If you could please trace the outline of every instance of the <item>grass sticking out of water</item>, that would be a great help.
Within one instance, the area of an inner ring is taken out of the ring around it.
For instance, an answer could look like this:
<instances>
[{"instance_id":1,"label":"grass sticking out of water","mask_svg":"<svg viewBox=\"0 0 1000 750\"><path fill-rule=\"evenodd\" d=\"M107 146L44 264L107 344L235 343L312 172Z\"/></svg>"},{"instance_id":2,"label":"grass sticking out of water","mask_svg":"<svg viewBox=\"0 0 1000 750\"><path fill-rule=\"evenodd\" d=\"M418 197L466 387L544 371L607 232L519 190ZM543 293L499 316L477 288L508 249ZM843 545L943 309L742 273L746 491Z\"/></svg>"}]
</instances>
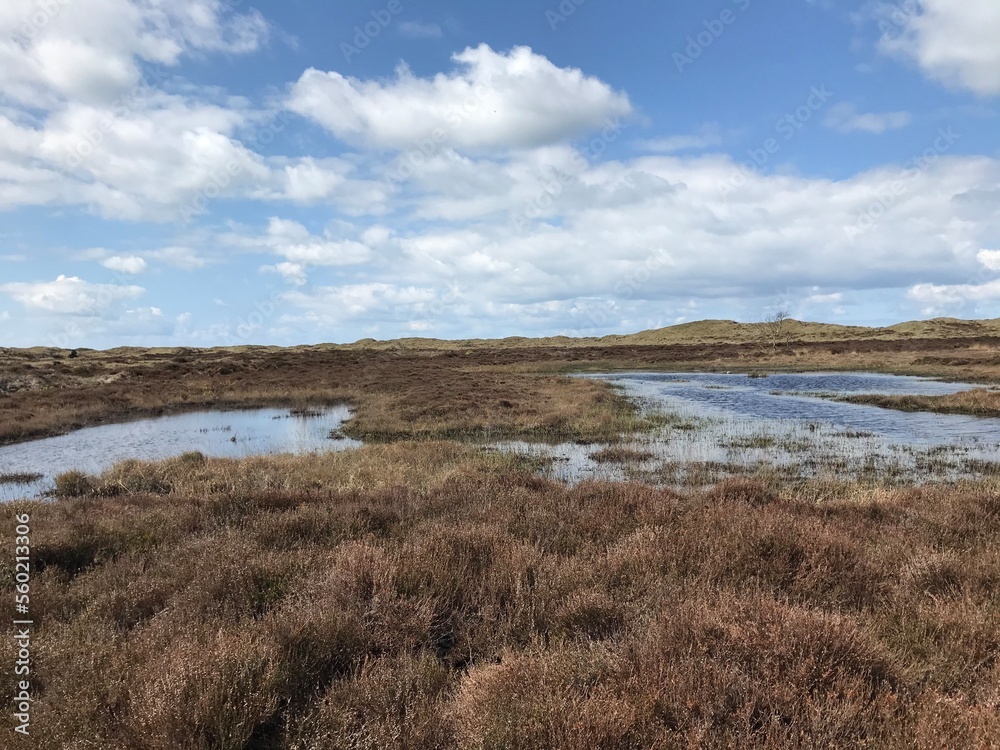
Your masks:
<instances>
[{"instance_id":1,"label":"grass sticking out of water","mask_svg":"<svg viewBox=\"0 0 1000 750\"><path fill-rule=\"evenodd\" d=\"M615 446L606 448L590 454L590 459L598 463L639 464L648 461L654 458L656 455L650 452L621 446Z\"/></svg>"},{"instance_id":2,"label":"grass sticking out of water","mask_svg":"<svg viewBox=\"0 0 1000 750\"><path fill-rule=\"evenodd\" d=\"M44 475L37 473L6 473L0 475L0 485L9 484L26 484L35 482L42 479Z\"/></svg>"},{"instance_id":3,"label":"grass sticking out of water","mask_svg":"<svg viewBox=\"0 0 1000 750\"><path fill-rule=\"evenodd\" d=\"M771 435L761 434L737 437L723 441L722 444L726 447L738 449L767 449L775 447L779 444L779 439Z\"/></svg>"},{"instance_id":4,"label":"grass sticking out of water","mask_svg":"<svg viewBox=\"0 0 1000 750\"><path fill-rule=\"evenodd\" d=\"M960 414L981 417L1000 417L1000 392L984 389L974 389L954 394L936 396L890 395L870 395L840 396L835 399L844 402L914 412L927 412L947 414Z\"/></svg>"}]
</instances>

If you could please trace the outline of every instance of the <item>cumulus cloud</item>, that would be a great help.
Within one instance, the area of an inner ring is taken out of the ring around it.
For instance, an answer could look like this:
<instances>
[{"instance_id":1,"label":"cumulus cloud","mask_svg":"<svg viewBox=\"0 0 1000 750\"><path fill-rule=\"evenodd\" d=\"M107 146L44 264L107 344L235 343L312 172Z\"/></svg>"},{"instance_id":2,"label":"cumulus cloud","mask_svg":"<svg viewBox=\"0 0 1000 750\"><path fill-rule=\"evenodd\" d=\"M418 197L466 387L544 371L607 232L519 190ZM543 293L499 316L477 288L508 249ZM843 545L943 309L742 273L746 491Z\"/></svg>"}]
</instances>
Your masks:
<instances>
[{"instance_id":1,"label":"cumulus cloud","mask_svg":"<svg viewBox=\"0 0 1000 750\"><path fill-rule=\"evenodd\" d=\"M283 262L272 266L261 266L262 272L273 272L278 274L289 284L299 286L307 284L307 270L305 266L297 263L287 262Z\"/></svg>"},{"instance_id":2,"label":"cumulus cloud","mask_svg":"<svg viewBox=\"0 0 1000 750\"><path fill-rule=\"evenodd\" d=\"M992 271L1000 271L1000 250L987 250L983 249L977 255L978 261L986 268Z\"/></svg>"},{"instance_id":3,"label":"cumulus cloud","mask_svg":"<svg viewBox=\"0 0 1000 750\"><path fill-rule=\"evenodd\" d=\"M578 69L560 68L527 47L516 47L504 55L483 44L452 56L459 69L430 78L418 78L405 65L398 68L394 80L363 80L309 68L294 85L287 105L294 111L318 122L343 141L373 148L406 149L427 138L441 147L469 150L534 147L570 138L605 126L608 119L627 116L633 111L628 97L598 79L586 76Z\"/></svg>"},{"instance_id":4,"label":"cumulus cloud","mask_svg":"<svg viewBox=\"0 0 1000 750\"><path fill-rule=\"evenodd\" d=\"M147 263L143 258L135 256L112 256L101 261L101 263L105 268L122 273L131 274L138 274L143 272L147 267Z\"/></svg>"},{"instance_id":5,"label":"cumulus cloud","mask_svg":"<svg viewBox=\"0 0 1000 750\"><path fill-rule=\"evenodd\" d=\"M142 64L176 65L184 53L199 52L245 53L258 49L267 39L269 26L257 11L242 13L231 11L232 5L221 0L173 0L168 3L127 0L91 0L85 3L58 1L39 3L34 0L4 0L0 14L0 89L10 98L32 107L47 107L60 100L109 104L140 82Z\"/></svg>"},{"instance_id":6,"label":"cumulus cloud","mask_svg":"<svg viewBox=\"0 0 1000 750\"><path fill-rule=\"evenodd\" d=\"M1000 26L1000 4L993 0L920 0L916 3L897 5L879 5L880 26L883 31L879 47L886 53L915 61L927 75L950 86L964 88L985 96L1000 95L1000 45L996 42Z\"/></svg>"},{"instance_id":7,"label":"cumulus cloud","mask_svg":"<svg viewBox=\"0 0 1000 750\"><path fill-rule=\"evenodd\" d=\"M39 139L35 154L65 174L61 181L66 200L97 205L105 217L126 219L188 217L203 212L211 199L230 194L268 178L270 171L261 158L233 137L235 128L244 121L241 111L187 100L180 97L151 93L136 100L132 109L123 113L73 103L50 117L41 131L33 131Z\"/></svg>"},{"instance_id":8,"label":"cumulus cloud","mask_svg":"<svg viewBox=\"0 0 1000 750\"><path fill-rule=\"evenodd\" d=\"M824 122L826 126L845 133L858 131L878 134L905 127L911 123L913 117L907 112L901 111L882 113L859 113L855 104L848 102L842 102L832 106Z\"/></svg>"},{"instance_id":9,"label":"cumulus cloud","mask_svg":"<svg viewBox=\"0 0 1000 750\"><path fill-rule=\"evenodd\" d=\"M17 121L0 112L0 208L27 205L72 204L89 206L106 218L133 220L189 220L207 211L216 199L243 197L308 204L323 201L336 205L348 213L376 210L386 202L391 188L371 179L352 177L356 166L343 159L264 157L240 139L242 134L255 127L262 115L240 100L216 103L144 89L123 108L69 103L50 113L40 124L25 116Z\"/></svg>"},{"instance_id":10,"label":"cumulus cloud","mask_svg":"<svg viewBox=\"0 0 1000 750\"><path fill-rule=\"evenodd\" d=\"M264 235L253 235L230 233L223 241L233 246L276 255L283 258L282 262L261 266L260 271L267 273L278 273L287 283L300 286L306 283L309 270L316 267L356 267L369 262L376 258L372 248L364 242L328 231L322 235L314 235L301 223L276 217L271 217Z\"/></svg>"},{"instance_id":11,"label":"cumulus cloud","mask_svg":"<svg viewBox=\"0 0 1000 750\"><path fill-rule=\"evenodd\" d=\"M11 0L0 8L0 87L6 101L17 105L0 110L0 208L34 205L76 204L86 206L109 218L134 220L190 217L203 212L211 198L236 194L273 177L261 158L240 142L236 131L250 121L246 103L234 98L212 103L199 100L189 85L186 95L169 94L158 88L168 77L167 70L187 55L252 52L267 40L268 25L256 11L237 13L224 0L179 0L170 4L140 0L92 0L82 3Z\"/></svg>"},{"instance_id":12,"label":"cumulus cloud","mask_svg":"<svg viewBox=\"0 0 1000 750\"><path fill-rule=\"evenodd\" d=\"M29 310L46 313L80 315L99 315L117 301L134 299L143 295L146 291L142 287L129 285L96 284L87 282L78 277L61 275L51 282L13 282L0 285L0 292L8 294Z\"/></svg>"},{"instance_id":13,"label":"cumulus cloud","mask_svg":"<svg viewBox=\"0 0 1000 750\"><path fill-rule=\"evenodd\" d=\"M918 170L893 165L837 180L755 172L720 154L702 157L659 155L591 164L564 146L480 159L440 154L405 186L410 228L383 235L381 253L393 260L379 271L379 280L394 288L438 289L438 312L428 313L426 305L370 296L366 314L399 332L406 321L431 322L436 336L472 320L503 329L515 320L521 329L594 333L653 326L692 315L675 302L692 298L749 305L783 294L796 306L844 304L843 289L851 289L851 305L865 290L904 289L934 280L939 284L960 284L996 257L978 252L1000 236L1000 219L994 202L979 198L1000 188L1000 161L982 157L940 157ZM315 297L313 311L333 308L341 300L330 287L321 292L298 290L294 300L302 308ZM859 222L877 203L880 214L860 231Z\"/></svg>"},{"instance_id":14,"label":"cumulus cloud","mask_svg":"<svg viewBox=\"0 0 1000 750\"><path fill-rule=\"evenodd\" d=\"M948 309L962 306L970 302L995 302L1000 300L1000 279L989 282L978 284L939 285L926 283L915 285L908 290L908 297L927 306L924 312L933 313Z\"/></svg>"},{"instance_id":15,"label":"cumulus cloud","mask_svg":"<svg viewBox=\"0 0 1000 750\"><path fill-rule=\"evenodd\" d=\"M269 179L259 182L249 195L254 199L286 201L299 204L332 203L348 215L385 213L394 188L386 181L380 181L357 175L358 165L342 158L320 158L306 157L292 159L273 156L268 162L271 172Z\"/></svg>"},{"instance_id":16,"label":"cumulus cloud","mask_svg":"<svg viewBox=\"0 0 1000 750\"><path fill-rule=\"evenodd\" d=\"M592 162L569 146L549 146L499 155L438 154L399 189L398 212L390 222L333 222L320 232L288 218L272 217L262 230L199 239L205 247L221 248L213 257L235 250L270 257L260 269L279 276L291 287L283 298L289 330L327 330L339 321L383 327L387 336L418 329L434 335L469 335L470 319L485 332L507 330L592 334L662 325L693 314L676 301L692 298L747 305L751 319L779 291L800 307L843 304L834 290L851 290L850 305L866 290L909 289L935 282L909 295L910 302L926 306L970 296L960 287L1000 258L996 251L982 251L1000 241L1000 216L991 197L1000 189L1000 161L984 157L940 157L917 170L892 165L838 180L755 172L724 155L646 155L627 160ZM332 268L339 285L307 286L319 268ZM879 204L878 218L860 232L858 220ZM175 262L188 254L204 263L198 251L173 249ZM148 261L166 262L165 251L143 252ZM985 301L988 289L970 293Z\"/></svg>"}]
</instances>

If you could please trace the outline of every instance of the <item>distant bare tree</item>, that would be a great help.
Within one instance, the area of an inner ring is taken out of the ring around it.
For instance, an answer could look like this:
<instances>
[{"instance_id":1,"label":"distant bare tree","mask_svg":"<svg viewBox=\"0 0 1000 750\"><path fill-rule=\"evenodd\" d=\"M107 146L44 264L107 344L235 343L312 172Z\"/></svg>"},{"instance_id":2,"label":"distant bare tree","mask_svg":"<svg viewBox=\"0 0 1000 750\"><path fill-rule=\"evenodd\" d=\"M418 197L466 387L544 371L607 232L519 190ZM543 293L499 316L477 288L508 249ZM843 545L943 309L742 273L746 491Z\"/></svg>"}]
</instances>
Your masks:
<instances>
[{"instance_id":1,"label":"distant bare tree","mask_svg":"<svg viewBox=\"0 0 1000 750\"><path fill-rule=\"evenodd\" d=\"M776 348L787 340L786 329L786 322L791 319L790 313L784 309L771 314L760 323L761 336L762 342L770 344L772 348Z\"/></svg>"}]
</instances>

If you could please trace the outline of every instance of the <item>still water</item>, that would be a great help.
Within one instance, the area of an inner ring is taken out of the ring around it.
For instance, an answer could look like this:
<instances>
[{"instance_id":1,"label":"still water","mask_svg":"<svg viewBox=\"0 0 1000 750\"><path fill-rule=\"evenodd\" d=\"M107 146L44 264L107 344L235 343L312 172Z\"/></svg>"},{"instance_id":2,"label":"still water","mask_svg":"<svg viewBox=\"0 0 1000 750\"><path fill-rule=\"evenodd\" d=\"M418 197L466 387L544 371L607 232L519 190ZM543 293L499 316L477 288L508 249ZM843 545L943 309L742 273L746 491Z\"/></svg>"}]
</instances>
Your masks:
<instances>
[{"instance_id":1,"label":"still water","mask_svg":"<svg viewBox=\"0 0 1000 750\"><path fill-rule=\"evenodd\" d=\"M338 406L296 415L286 409L261 409L242 411L202 411L82 429L62 436L0 447L0 474L38 474L42 477L30 483L0 484L0 501L36 496L51 488L54 476L69 470L77 470L92 474L101 472L126 459L158 460L197 450L208 456L240 458L253 455L321 452L353 448L361 445L357 440L329 438L351 416L347 406Z\"/></svg>"},{"instance_id":2,"label":"still water","mask_svg":"<svg viewBox=\"0 0 1000 750\"><path fill-rule=\"evenodd\" d=\"M948 383L922 378L860 373L777 374L755 379L743 374L693 373L621 373L583 376L606 380L642 405L645 411L668 415L671 425L629 442L626 446L652 456L626 467L595 462L590 456L605 446L565 444L547 447L509 441L502 447L551 458L550 476L570 482L588 478L622 479L633 478L665 484L693 483L693 475L700 470L708 482L750 468L779 467L797 476L821 476L948 480L995 470L989 463L1000 461L1000 419L901 411L832 401L820 395L882 394L905 395L947 395L976 387L968 384Z\"/></svg>"}]
</instances>

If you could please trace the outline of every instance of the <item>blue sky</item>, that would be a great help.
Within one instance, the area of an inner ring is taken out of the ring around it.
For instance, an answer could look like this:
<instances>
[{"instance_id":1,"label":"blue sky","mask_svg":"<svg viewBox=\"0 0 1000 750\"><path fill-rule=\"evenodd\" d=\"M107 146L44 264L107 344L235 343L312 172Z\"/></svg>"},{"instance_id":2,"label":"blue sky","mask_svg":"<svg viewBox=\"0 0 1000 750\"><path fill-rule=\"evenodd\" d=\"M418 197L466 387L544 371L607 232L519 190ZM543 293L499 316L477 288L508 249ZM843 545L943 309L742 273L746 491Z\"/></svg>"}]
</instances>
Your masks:
<instances>
[{"instance_id":1,"label":"blue sky","mask_svg":"<svg viewBox=\"0 0 1000 750\"><path fill-rule=\"evenodd\" d=\"M874 325L942 315L1000 317L1000 8L995 0L905 0L897 4L851 0L721 0L696 3L526 2L226 2L210 0L7 0L0 11L0 318L0 346L60 346L292 344L410 336L453 338L623 333L710 317L755 321L781 308L802 319Z\"/></svg>"}]
</instances>

